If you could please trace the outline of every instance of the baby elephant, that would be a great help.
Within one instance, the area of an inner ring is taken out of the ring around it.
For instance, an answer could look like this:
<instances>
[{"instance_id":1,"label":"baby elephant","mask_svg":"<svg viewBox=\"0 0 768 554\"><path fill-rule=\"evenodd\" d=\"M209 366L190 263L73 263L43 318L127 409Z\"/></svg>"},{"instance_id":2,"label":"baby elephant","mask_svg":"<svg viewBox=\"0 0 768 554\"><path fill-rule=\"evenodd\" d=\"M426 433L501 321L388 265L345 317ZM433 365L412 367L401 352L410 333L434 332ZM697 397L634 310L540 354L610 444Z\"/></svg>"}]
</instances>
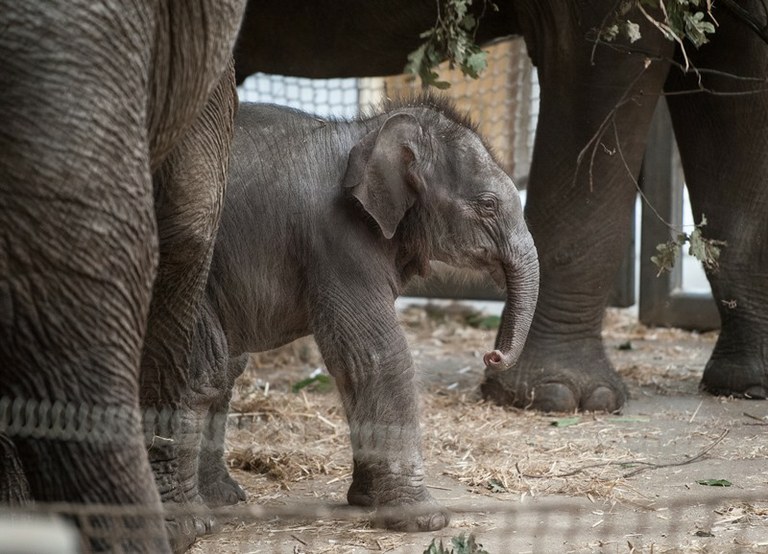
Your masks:
<instances>
[{"instance_id":1,"label":"baby elephant","mask_svg":"<svg viewBox=\"0 0 768 554\"><path fill-rule=\"evenodd\" d=\"M329 372L335 379L349 423L354 466L352 483L347 496L349 504L381 508L376 524L399 530L435 530L447 525L450 515L433 500L425 486L413 362L393 304L410 277L428 274L430 260L487 271L506 289L508 298L494 350L484 356L486 365L503 369L512 365L523 347L535 307L538 290L538 259L513 182L494 160L475 129L445 101L428 96L390 104L379 115L352 121L327 120L273 105L242 104L238 112L225 205L198 327L193 363L208 416L200 415L200 427L204 434L199 461L199 488L205 500L212 505L235 502L245 495L228 474L222 459L224 418L213 416L226 412L234 379L244 370L245 354L274 348L313 333ZM415 513L390 507L413 506Z\"/></svg>"}]
</instances>

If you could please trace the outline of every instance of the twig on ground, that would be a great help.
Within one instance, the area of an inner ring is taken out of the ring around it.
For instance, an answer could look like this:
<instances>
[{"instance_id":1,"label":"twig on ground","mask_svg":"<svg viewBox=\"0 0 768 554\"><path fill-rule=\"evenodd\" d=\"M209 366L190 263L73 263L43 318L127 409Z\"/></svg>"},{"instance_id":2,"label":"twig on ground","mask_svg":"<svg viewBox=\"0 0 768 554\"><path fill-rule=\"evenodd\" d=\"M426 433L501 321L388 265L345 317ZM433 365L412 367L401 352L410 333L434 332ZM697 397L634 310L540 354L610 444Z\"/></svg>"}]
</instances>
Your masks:
<instances>
[{"instance_id":1,"label":"twig on ground","mask_svg":"<svg viewBox=\"0 0 768 554\"><path fill-rule=\"evenodd\" d=\"M699 460L721 442L722 442L729 432L729 429L725 429L711 444L702 450L696 455L686 460L679 462L674 462L663 464L649 464L645 467L636 470L623 475L624 478L636 475L648 469L658 469L668 467L675 467L689 464Z\"/></svg>"},{"instance_id":2,"label":"twig on ground","mask_svg":"<svg viewBox=\"0 0 768 554\"><path fill-rule=\"evenodd\" d=\"M748 412L743 412L744 416L755 420L759 422L763 425L768 425L768 416L762 417L757 416L747 413Z\"/></svg>"},{"instance_id":3,"label":"twig on ground","mask_svg":"<svg viewBox=\"0 0 768 554\"><path fill-rule=\"evenodd\" d=\"M306 546L309 544L292 533L290 536L297 541L303 545Z\"/></svg>"},{"instance_id":4,"label":"twig on ground","mask_svg":"<svg viewBox=\"0 0 768 554\"><path fill-rule=\"evenodd\" d=\"M521 476L527 478L561 478L576 475L589 469L599 468L603 468L611 466L642 465L644 466L621 476L627 478L638 474L646 470L680 466L689 464L699 460L721 442L729 433L729 429L725 429L713 442L694 456L683 461L660 464L656 464L651 462L627 460L621 461L612 461L586 465L568 472L551 475L535 475L520 473Z\"/></svg>"},{"instance_id":5,"label":"twig on ground","mask_svg":"<svg viewBox=\"0 0 768 554\"><path fill-rule=\"evenodd\" d=\"M702 399L697 406L688 422L689 424L692 423L699 411L702 405L704 400Z\"/></svg>"}]
</instances>

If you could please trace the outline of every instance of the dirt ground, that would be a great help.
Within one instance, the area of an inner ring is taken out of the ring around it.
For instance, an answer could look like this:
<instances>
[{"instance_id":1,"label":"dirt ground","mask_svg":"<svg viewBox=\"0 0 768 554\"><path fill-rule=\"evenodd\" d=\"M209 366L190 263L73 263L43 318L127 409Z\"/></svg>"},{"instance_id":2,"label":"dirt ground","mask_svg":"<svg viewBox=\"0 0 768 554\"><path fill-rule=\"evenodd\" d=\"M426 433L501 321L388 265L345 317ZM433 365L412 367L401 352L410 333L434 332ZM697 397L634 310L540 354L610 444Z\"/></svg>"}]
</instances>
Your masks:
<instances>
[{"instance_id":1,"label":"dirt ground","mask_svg":"<svg viewBox=\"0 0 768 554\"><path fill-rule=\"evenodd\" d=\"M345 421L333 386L318 381L294 393L291 389L323 364L312 339L303 339L280 350L256 355L239 384L230 417L227 458L233 474L250 495L247 503L221 511L222 530L195 543L191 553L262 553L318 554L385 552L422 554L434 538L450 549L451 537L471 533L489 554L516 552L768 552L768 402L711 397L697 392L698 381L717 335L642 327L629 311L612 309L607 314L604 332L608 353L630 388L631 400L621 415L545 415L498 407L482 402L477 391L482 378L482 353L492 345L495 331L481 328L495 323L463 305L410 307L401 315L419 372L427 482L434 496L454 512L450 526L437 533L394 533L371 528L368 516L344 507L351 474L351 454Z\"/></svg>"}]
</instances>

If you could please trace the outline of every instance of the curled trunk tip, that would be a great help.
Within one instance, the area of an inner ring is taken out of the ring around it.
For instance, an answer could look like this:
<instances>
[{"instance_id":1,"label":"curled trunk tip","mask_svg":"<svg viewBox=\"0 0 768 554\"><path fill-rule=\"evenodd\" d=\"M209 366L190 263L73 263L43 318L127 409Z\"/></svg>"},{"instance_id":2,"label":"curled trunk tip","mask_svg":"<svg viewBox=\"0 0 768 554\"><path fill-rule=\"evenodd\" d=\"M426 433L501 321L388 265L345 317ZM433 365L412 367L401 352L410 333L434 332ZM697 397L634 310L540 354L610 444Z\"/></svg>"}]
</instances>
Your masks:
<instances>
[{"instance_id":1,"label":"curled trunk tip","mask_svg":"<svg viewBox=\"0 0 768 554\"><path fill-rule=\"evenodd\" d=\"M487 352L483 357L483 361L486 367L492 370L497 370L499 371L507 369L513 365L516 360L512 357L514 356L506 355L497 349Z\"/></svg>"},{"instance_id":2,"label":"curled trunk tip","mask_svg":"<svg viewBox=\"0 0 768 554\"><path fill-rule=\"evenodd\" d=\"M539 268L537 251L529 234L527 248L522 254L502 264L505 276L507 295L507 301L502 312L500 325L494 350L487 353L483 358L487 369L503 371L510 369L516 363L522 352L532 321L538 295L539 281Z\"/></svg>"}]
</instances>

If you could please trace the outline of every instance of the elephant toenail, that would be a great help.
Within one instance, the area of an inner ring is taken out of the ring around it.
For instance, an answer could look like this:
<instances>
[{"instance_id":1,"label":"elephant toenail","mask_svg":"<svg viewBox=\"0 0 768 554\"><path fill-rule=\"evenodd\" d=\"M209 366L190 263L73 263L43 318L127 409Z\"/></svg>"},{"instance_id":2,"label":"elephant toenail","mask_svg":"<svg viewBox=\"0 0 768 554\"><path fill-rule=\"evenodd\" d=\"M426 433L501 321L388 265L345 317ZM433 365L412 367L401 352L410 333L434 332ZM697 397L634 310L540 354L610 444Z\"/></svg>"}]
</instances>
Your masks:
<instances>
[{"instance_id":1,"label":"elephant toenail","mask_svg":"<svg viewBox=\"0 0 768 554\"><path fill-rule=\"evenodd\" d=\"M765 388L759 385L757 385L748 388L743 394L745 398L752 399L764 399L768 398L767 392Z\"/></svg>"},{"instance_id":2,"label":"elephant toenail","mask_svg":"<svg viewBox=\"0 0 768 554\"><path fill-rule=\"evenodd\" d=\"M447 525L450 519L444 514L440 513L441 514L436 514L431 517L429 523L429 530L436 530L441 529Z\"/></svg>"},{"instance_id":3,"label":"elephant toenail","mask_svg":"<svg viewBox=\"0 0 768 554\"><path fill-rule=\"evenodd\" d=\"M536 386L533 390L531 408L545 412L572 412L576 410L578 406L575 395L571 389L565 385L558 383L548 383Z\"/></svg>"},{"instance_id":4,"label":"elephant toenail","mask_svg":"<svg viewBox=\"0 0 768 554\"><path fill-rule=\"evenodd\" d=\"M616 393L611 389L605 386L599 386L582 402L582 411L614 413L620 409L620 405Z\"/></svg>"}]
</instances>

